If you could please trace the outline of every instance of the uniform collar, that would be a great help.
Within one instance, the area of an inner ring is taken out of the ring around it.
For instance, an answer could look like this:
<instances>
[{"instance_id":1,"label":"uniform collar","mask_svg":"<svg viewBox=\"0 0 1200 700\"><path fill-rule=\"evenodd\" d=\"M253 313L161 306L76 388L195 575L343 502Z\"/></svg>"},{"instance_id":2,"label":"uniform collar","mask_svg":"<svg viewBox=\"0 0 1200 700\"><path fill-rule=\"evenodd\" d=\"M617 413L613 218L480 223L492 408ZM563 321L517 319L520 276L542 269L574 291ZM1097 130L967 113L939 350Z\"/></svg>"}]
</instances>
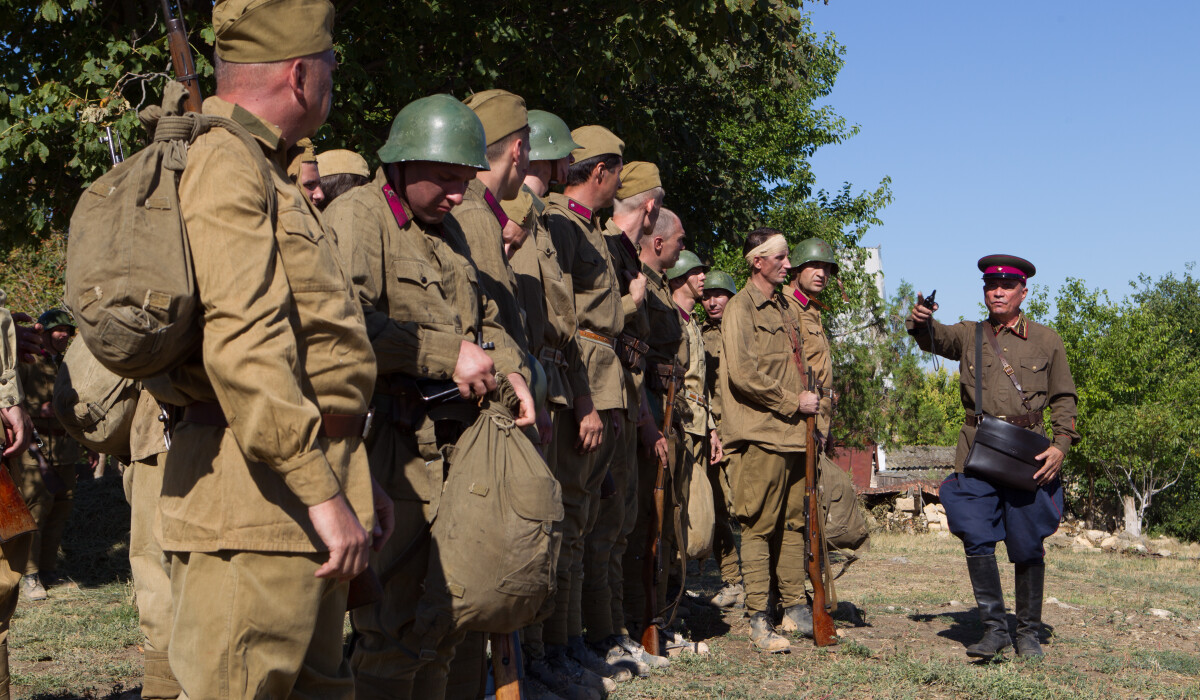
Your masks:
<instances>
[{"instance_id":1,"label":"uniform collar","mask_svg":"<svg viewBox=\"0 0 1200 700\"><path fill-rule=\"evenodd\" d=\"M539 217L544 211L546 205L544 200L540 197L526 184L522 184L522 189L528 193L532 198L534 207L537 211Z\"/></svg>"},{"instance_id":2,"label":"uniform collar","mask_svg":"<svg viewBox=\"0 0 1200 700\"><path fill-rule=\"evenodd\" d=\"M593 215L593 211L575 200L567 196L567 206L568 210L591 223Z\"/></svg>"},{"instance_id":3,"label":"uniform collar","mask_svg":"<svg viewBox=\"0 0 1200 700\"><path fill-rule=\"evenodd\" d=\"M667 281L665 275L654 270L643 262L640 263L643 274L645 274L647 278L660 288L667 288Z\"/></svg>"},{"instance_id":4,"label":"uniform collar","mask_svg":"<svg viewBox=\"0 0 1200 700\"><path fill-rule=\"evenodd\" d=\"M493 214L500 225L502 230L508 221L508 217L503 210L498 199L485 184L476 178L469 183L468 188L468 193L483 200Z\"/></svg>"},{"instance_id":5,"label":"uniform collar","mask_svg":"<svg viewBox=\"0 0 1200 700\"><path fill-rule=\"evenodd\" d=\"M1019 315L1016 325L1002 327L995 323L989 318L988 322L994 334L998 334L1007 328L1012 333L1023 340L1028 338L1028 321L1023 312Z\"/></svg>"},{"instance_id":6,"label":"uniform collar","mask_svg":"<svg viewBox=\"0 0 1200 700\"><path fill-rule=\"evenodd\" d=\"M398 195L389 183L382 167L377 170L373 185L380 188L397 224L400 229L404 229L412 220L411 212L405 202Z\"/></svg>"},{"instance_id":7,"label":"uniform collar","mask_svg":"<svg viewBox=\"0 0 1200 700\"><path fill-rule=\"evenodd\" d=\"M800 303L802 307L807 308L812 300L808 297L798 287L792 292L792 296Z\"/></svg>"},{"instance_id":8,"label":"uniform collar","mask_svg":"<svg viewBox=\"0 0 1200 700\"><path fill-rule=\"evenodd\" d=\"M282 129L260 118L242 106L214 96L204 100L202 107L203 113L229 118L245 128L249 133L272 153L279 151L283 148Z\"/></svg>"},{"instance_id":9,"label":"uniform collar","mask_svg":"<svg viewBox=\"0 0 1200 700\"><path fill-rule=\"evenodd\" d=\"M774 294L770 297L764 296L757 286L748 280L742 290L749 295L756 308L760 309L765 306L772 303L773 299L776 295ZM782 300L782 296L778 297Z\"/></svg>"},{"instance_id":10,"label":"uniform collar","mask_svg":"<svg viewBox=\"0 0 1200 700\"><path fill-rule=\"evenodd\" d=\"M685 324L691 321L691 314L683 308L677 306L681 317Z\"/></svg>"}]
</instances>

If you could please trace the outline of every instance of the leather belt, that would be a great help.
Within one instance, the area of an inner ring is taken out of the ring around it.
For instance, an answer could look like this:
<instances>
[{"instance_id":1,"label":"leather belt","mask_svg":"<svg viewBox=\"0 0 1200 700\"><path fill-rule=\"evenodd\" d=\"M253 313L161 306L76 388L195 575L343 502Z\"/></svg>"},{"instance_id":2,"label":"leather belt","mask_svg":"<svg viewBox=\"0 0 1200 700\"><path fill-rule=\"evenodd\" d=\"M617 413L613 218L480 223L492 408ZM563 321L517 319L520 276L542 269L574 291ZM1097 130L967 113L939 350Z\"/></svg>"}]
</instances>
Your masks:
<instances>
[{"instance_id":1,"label":"leather belt","mask_svg":"<svg viewBox=\"0 0 1200 700\"><path fill-rule=\"evenodd\" d=\"M568 366L565 354L560 349L545 347L539 352L538 359L544 362L551 363L557 366L564 368Z\"/></svg>"},{"instance_id":2,"label":"leather belt","mask_svg":"<svg viewBox=\"0 0 1200 700\"><path fill-rule=\"evenodd\" d=\"M1025 414L1014 416L993 416L1016 426L1026 428L1032 427L1043 423L1043 411L1040 410ZM966 425L976 427L978 423L978 418L976 414L972 413L968 413L965 418Z\"/></svg>"},{"instance_id":3,"label":"leather belt","mask_svg":"<svg viewBox=\"0 0 1200 700\"><path fill-rule=\"evenodd\" d=\"M367 428L370 414L321 414L320 436L336 439L362 436ZM195 402L184 407L182 421L217 427L228 427L228 421L220 405L212 402Z\"/></svg>"},{"instance_id":4,"label":"leather belt","mask_svg":"<svg viewBox=\"0 0 1200 700\"><path fill-rule=\"evenodd\" d=\"M672 373L676 382L682 382L685 376L685 371L683 367L676 365L661 363L655 363L651 366L654 370L664 381L672 377Z\"/></svg>"},{"instance_id":5,"label":"leather belt","mask_svg":"<svg viewBox=\"0 0 1200 700\"><path fill-rule=\"evenodd\" d=\"M705 396L697 392L690 390L686 390L686 399L703 407L708 407L708 402Z\"/></svg>"},{"instance_id":6,"label":"leather belt","mask_svg":"<svg viewBox=\"0 0 1200 700\"><path fill-rule=\"evenodd\" d=\"M579 336L590 341L605 345L611 348L615 348L614 339L610 337L588 330L581 328L577 330Z\"/></svg>"}]
</instances>

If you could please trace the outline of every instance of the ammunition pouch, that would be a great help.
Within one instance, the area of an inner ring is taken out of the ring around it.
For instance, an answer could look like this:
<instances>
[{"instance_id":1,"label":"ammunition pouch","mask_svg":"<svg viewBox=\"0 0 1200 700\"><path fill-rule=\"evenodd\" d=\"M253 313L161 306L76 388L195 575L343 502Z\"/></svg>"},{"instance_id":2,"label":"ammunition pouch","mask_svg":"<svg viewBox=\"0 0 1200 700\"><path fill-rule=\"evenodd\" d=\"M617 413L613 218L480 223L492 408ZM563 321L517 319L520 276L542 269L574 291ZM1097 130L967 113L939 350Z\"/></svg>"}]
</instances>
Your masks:
<instances>
[{"instance_id":1,"label":"ammunition pouch","mask_svg":"<svg viewBox=\"0 0 1200 700\"><path fill-rule=\"evenodd\" d=\"M684 368L670 364L653 363L646 374L646 383L649 390L659 393L666 393L673 378L676 385L677 393L683 385L685 372Z\"/></svg>"},{"instance_id":2,"label":"ammunition pouch","mask_svg":"<svg viewBox=\"0 0 1200 700\"><path fill-rule=\"evenodd\" d=\"M648 344L629 334L621 333L615 348L616 352L623 366L631 370L643 371L645 364L645 356L649 349Z\"/></svg>"},{"instance_id":3,"label":"ammunition pouch","mask_svg":"<svg viewBox=\"0 0 1200 700\"><path fill-rule=\"evenodd\" d=\"M406 375L395 373L379 377L376 388L376 394L388 397L386 408L380 406L383 412L379 419L390 421L401 432L414 432L422 423L431 410L442 405L462 400L456 384L451 380L420 379Z\"/></svg>"}]
</instances>

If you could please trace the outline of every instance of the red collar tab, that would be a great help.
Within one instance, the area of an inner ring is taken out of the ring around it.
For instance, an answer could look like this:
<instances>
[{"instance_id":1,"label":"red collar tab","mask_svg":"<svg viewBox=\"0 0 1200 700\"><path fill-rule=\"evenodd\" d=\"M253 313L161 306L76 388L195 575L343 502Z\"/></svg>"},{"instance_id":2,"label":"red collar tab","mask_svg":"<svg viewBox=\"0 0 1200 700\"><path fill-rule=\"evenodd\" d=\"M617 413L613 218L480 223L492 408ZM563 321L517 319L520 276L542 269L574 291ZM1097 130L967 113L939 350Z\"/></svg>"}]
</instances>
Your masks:
<instances>
[{"instance_id":1,"label":"red collar tab","mask_svg":"<svg viewBox=\"0 0 1200 700\"><path fill-rule=\"evenodd\" d=\"M502 230L510 220L503 210L499 202L491 191L485 187L484 198L490 208L497 219Z\"/></svg>"},{"instance_id":2,"label":"red collar tab","mask_svg":"<svg viewBox=\"0 0 1200 700\"><path fill-rule=\"evenodd\" d=\"M568 204L567 206L568 210L586 219L590 222L593 214L592 210L572 199L568 198Z\"/></svg>"},{"instance_id":3,"label":"red collar tab","mask_svg":"<svg viewBox=\"0 0 1200 700\"><path fill-rule=\"evenodd\" d=\"M798 288L793 292L793 296L799 301L802 306L807 307L811 300Z\"/></svg>"},{"instance_id":4,"label":"red collar tab","mask_svg":"<svg viewBox=\"0 0 1200 700\"><path fill-rule=\"evenodd\" d=\"M691 314L690 314L685 310L681 307L677 307L682 318L685 323L690 322L691 318Z\"/></svg>"},{"instance_id":5,"label":"red collar tab","mask_svg":"<svg viewBox=\"0 0 1200 700\"><path fill-rule=\"evenodd\" d=\"M410 220L409 216L405 211L402 202L390 184L386 183L381 187L384 195L398 225L402 229L406 227Z\"/></svg>"}]
</instances>

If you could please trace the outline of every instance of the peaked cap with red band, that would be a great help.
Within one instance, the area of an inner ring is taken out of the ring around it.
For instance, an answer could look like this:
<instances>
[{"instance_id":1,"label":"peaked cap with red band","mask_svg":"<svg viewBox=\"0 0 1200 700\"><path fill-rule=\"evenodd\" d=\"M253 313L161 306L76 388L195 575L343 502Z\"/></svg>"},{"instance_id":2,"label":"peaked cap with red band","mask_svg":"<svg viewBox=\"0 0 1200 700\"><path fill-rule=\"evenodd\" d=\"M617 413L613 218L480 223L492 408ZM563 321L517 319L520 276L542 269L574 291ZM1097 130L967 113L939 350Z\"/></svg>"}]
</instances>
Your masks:
<instances>
[{"instance_id":1,"label":"peaked cap with red band","mask_svg":"<svg viewBox=\"0 0 1200 700\"><path fill-rule=\"evenodd\" d=\"M1032 277L1036 274L1036 267L1030 262L1022 258L1010 255L995 254L982 257L978 262L978 267L983 273L983 281L1005 279L1013 279L1025 282L1027 278Z\"/></svg>"}]
</instances>

